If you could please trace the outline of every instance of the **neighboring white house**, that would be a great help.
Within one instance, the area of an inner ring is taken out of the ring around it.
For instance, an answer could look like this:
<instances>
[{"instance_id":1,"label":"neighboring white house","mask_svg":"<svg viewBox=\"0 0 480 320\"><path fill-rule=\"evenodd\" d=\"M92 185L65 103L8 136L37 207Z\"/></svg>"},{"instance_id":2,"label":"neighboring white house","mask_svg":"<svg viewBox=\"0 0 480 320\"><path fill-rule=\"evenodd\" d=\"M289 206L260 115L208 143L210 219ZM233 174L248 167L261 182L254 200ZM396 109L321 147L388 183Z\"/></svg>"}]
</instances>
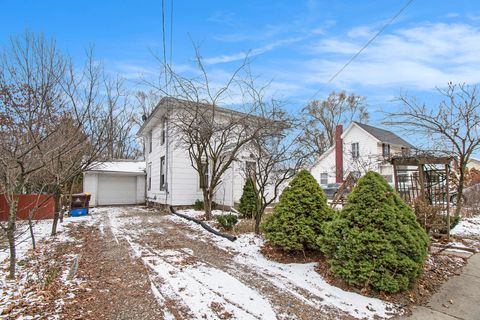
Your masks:
<instances>
[{"instance_id":1,"label":"neighboring white house","mask_svg":"<svg viewBox=\"0 0 480 320\"><path fill-rule=\"evenodd\" d=\"M467 168L472 169L472 168L478 170L480 170L480 161L479 159L471 158L467 165Z\"/></svg>"},{"instance_id":2,"label":"neighboring white house","mask_svg":"<svg viewBox=\"0 0 480 320\"><path fill-rule=\"evenodd\" d=\"M83 187L83 191L91 193L90 206L104 205L117 205L140 204L145 203L145 161L119 160L107 162L101 162L97 164L90 170L84 172Z\"/></svg>"},{"instance_id":3,"label":"neighboring white house","mask_svg":"<svg viewBox=\"0 0 480 320\"><path fill-rule=\"evenodd\" d=\"M390 183L394 184L393 166L387 161L391 155L409 153L413 146L393 132L357 122L351 122L344 132L342 126L337 126L335 134L335 145L330 148L321 156L317 160L310 170L312 174L322 186L331 183L341 183L351 171L359 177L368 171L374 171L379 173Z\"/></svg>"},{"instance_id":4,"label":"neighboring white house","mask_svg":"<svg viewBox=\"0 0 480 320\"><path fill-rule=\"evenodd\" d=\"M137 135L143 138L145 143L146 177L147 181L146 198L148 202L171 205L192 205L197 200L203 200L203 196L198 173L192 165L187 151L178 141L177 137L172 136L171 123L172 119L176 119L175 113L185 107L180 105L181 101L173 98L163 98L142 125ZM228 206L233 206L241 197L245 180L245 168L252 163L249 159L247 152L240 152L238 158L223 175L221 183L215 190L214 202ZM238 112L227 109L216 107L216 111L219 116Z\"/></svg>"}]
</instances>

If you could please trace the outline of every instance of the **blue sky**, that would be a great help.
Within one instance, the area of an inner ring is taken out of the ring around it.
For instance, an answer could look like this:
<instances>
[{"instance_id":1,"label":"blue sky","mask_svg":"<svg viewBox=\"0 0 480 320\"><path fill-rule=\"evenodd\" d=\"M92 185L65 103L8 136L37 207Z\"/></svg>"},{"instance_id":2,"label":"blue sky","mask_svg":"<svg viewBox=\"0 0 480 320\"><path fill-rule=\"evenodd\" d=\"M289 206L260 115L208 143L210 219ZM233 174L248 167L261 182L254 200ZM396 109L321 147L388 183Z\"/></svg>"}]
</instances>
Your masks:
<instances>
[{"instance_id":1,"label":"blue sky","mask_svg":"<svg viewBox=\"0 0 480 320\"><path fill-rule=\"evenodd\" d=\"M438 99L435 87L444 86L448 81L474 83L480 83L480 1L414 1L392 25L330 84L326 85L327 80L405 4L406 0L362 1L255 1L251 0L233 1L174 1L172 61L177 70L186 71L191 70L193 57L192 40L200 44L201 51L209 70L219 81L238 64L247 50L254 57L252 71L266 81L273 79L270 89L271 93L290 102L289 107L292 112L299 110L320 89L317 98L322 99L331 91L343 89L367 97L374 125L384 116L378 110L393 110L399 106L392 100L402 92L408 92L432 104ZM151 76L159 70L151 51L159 53L162 47L161 1L47 1L18 1L0 0L3 15L0 21L0 42L5 43L11 35L30 30L56 39L57 44L80 63L88 46L95 45L96 57L103 60L107 69L121 74L134 82L140 73ZM170 0L166 0L167 33L170 34Z\"/></svg>"}]
</instances>

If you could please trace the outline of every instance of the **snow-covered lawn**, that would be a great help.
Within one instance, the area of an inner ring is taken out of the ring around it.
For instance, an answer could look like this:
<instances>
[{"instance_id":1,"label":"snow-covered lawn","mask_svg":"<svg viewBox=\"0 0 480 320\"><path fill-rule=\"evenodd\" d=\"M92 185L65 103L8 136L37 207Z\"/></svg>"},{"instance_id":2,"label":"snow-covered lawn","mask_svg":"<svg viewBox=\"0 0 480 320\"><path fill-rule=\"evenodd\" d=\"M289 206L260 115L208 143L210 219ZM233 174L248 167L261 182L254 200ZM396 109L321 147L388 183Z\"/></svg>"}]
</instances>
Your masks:
<instances>
[{"instance_id":1,"label":"snow-covered lawn","mask_svg":"<svg viewBox=\"0 0 480 320\"><path fill-rule=\"evenodd\" d=\"M462 218L452 231L451 234L454 235L462 237L471 238L475 238L480 239L480 216L473 216L475 217L466 218Z\"/></svg>"},{"instance_id":2,"label":"snow-covered lawn","mask_svg":"<svg viewBox=\"0 0 480 320\"><path fill-rule=\"evenodd\" d=\"M57 229L57 234L54 238L51 235L52 220L43 220L35 221L33 226L34 235L38 251L34 260L31 255L33 247L27 221L19 221L17 224L16 250L17 262L16 279L12 280L7 278L8 273L9 253L8 247L4 242L0 251L0 312L6 309L16 308L17 315L22 314L23 309L28 309L30 305L34 306L44 305L43 297L38 295L36 291L38 286L42 286L48 277L49 267L59 262L57 261L44 261L43 254L44 250L49 250L47 243L61 243L75 241L66 234L67 226L78 223L85 222L89 223L93 221L92 215L85 217L71 217L65 218L63 223L59 223ZM65 263L59 272L61 278L67 286L75 287L79 283L77 280L67 281L69 264L74 258L74 256L64 256ZM57 297L55 303L58 307L58 312L64 302L63 297Z\"/></svg>"},{"instance_id":3,"label":"snow-covered lawn","mask_svg":"<svg viewBox=\"0 0 480 320\"><path fill-rule=\"evenodd\" d=\"M174 215L151 217L144 219L144 223L139 223L138 217L128 214L128 208L113 208L106 211L112 231L118 240L126 240L131 246L133 255L142 259L149 270L153 293L160 304L167 306L167 301L174 301L179 308L187 309L189 315L195 318L216 319L224 317L236 319L288 319L297 318L292 314L286 314L282 301L275 301L276 296L288 297L296 303L304 306L306 310L315 310L314 318L317 314L348 315L358 318L387 318L399 312L399 308L391 303L346 291L328 284L314 269L316 263L294 264L283 264L268 260L259 252L264 240L259 236L252 234L241 235L235 242L210 234L200 226ZM146 243L145 237L152 237L152 231L169 244L172 248L159 248L154 245ZM196 243L201 243L204 247L211 246L224 253L216 259L208 253L199 252ZM203 214L201 211L184 210L179 212L196 218ZM182 247L175 244L171 238L175 231L177 237L183 238ZM213 214L222 214L219 210ZM227 260L221 263L215 260Z\"/></svg>"}]
</instances>

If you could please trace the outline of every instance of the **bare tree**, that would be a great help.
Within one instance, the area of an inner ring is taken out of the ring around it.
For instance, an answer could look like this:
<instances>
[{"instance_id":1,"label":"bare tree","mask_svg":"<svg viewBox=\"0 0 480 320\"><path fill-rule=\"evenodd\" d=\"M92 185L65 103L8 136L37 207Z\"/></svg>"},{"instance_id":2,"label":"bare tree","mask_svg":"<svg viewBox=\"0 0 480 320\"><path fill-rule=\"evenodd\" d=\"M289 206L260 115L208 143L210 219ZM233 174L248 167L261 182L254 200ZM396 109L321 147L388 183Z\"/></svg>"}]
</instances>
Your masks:
<instances>
[{"instance_id":1,"label":"bare tree","mask_svg":"<svg viewBox=\"0 0 480 320\"><path fill-rule=\"evenodd\" d=\"M61 98L57 91L60 86L60 82L65 70L65 66L53 42L47 43L41 36L37 38L30 33L26 33L22 38L12 38L9 48L2 52L0 63L0 95L1 141L0 146L2 155L0 171L2 188L10 208L7 226L2 225L9 241L10 257L10 277L14 278L16 257L15 244L16 218L18 201L18 195L24 192L28 187L30 178L37 173L44 167L44 163L38 161L39 151L46 142L56 131L55 126L51 126L56 116L62 110Z\"/></svg>"},{"instance_id":2,"label":"bare tree","mask_svg":"<svg viewBox=\"0 0 480 320\"><path fill-rule=\"evenodd\" d=\"M465 176L467 165L473 153L480 149L480 102L478 98L478 87L464 84L455 84L449 83L446 89L437 89L444 98L438 106L432 107L420 102L414 97L402 95L398 98L403 105L403 109L393 113L388 113L386 123L401 127L410 133L423 136L426 140L431 142L432 149L455 156L458 163L458 178L455 216L461 213L463 191L465 182Z\"/></svg>"},{"instance_id":3,"label":"bare tree","mask_svg":"<svg viewBox=\"0 0 480 320\"><path fill-rule=\"evenodd\" d=\"M85 70L78 75L71 61L57 50L53 41L48 42L41 36L36 36L28 32L22 37L13 37L10 46L3 51L0 62L0 151L2 155L0 163L0 188L5 195L10 208L7 225L1 224L9 239L10 255L10 276L14 278L16 257L15 246L15 235L18 198L20 194L28 192L35 193L47 192L55 198L56 204L55 216L52 226L52 234L55 234L60 211L60 194L65 185L103 155L107 141L105 115L99 88L100 82L99 74L101 70L90 55ZM43 205L39 203L36 207Z\"/></svg>"},{"instance_id":4,"label":"bare tree","mask_svg":"<svg viewBox=\"0 0 480 320\"><path fill-rule=\"evenodd\" d=\"M136 140L134 131L136 130L138 124L137 115L137 111L133 106L134 101L131 96L129 91L124 86L124 80L118 76L114 78L104 74L103 79L106 95L106 103L105 110L107 117L106 126L106 130L108 145L106 152L106 157L110 159L134 159L140 156L142 153Z\"/></svg>"},{"instance_id":5,"label":"bare tree","mask_svg":"<svg viewBox=\"0 0 480 320\"><path fill-rule=\"evenodd\" d=\"M169 73L166 78L169 82L167 86L150 82L146 82L164 95L172 98L165 103L176 106L175 111L169 114L169 136L175 137L176 145L187 151L192 166L198 173L204 201L204 208L207 219L211 219L211 207L214 196L225 174L229 170L241 151L266 127L267 120L260 113L260 103L247 93L249 88L245 79L248 79L250 74L248 58L223 81L212 81L203 63L200 53L196 47L196 60L199 76L192 78L185 77L171 70L169 66L162 68ZM235 103L237 111L222 108L218 106L226 102Z\"/></svg>"},{"instance_id":6,"label":"bare tree","mask_svg":"<svg viewBox=\"0 0 480 320\"><path fill-rule=\"evenodd\" d=\"M365 98L354 94L348 94L343 91L340 92L332 92L325 101L312 100L304 109L304 115L303 136L301 140L305 148L314 156L320 156L329 148L335 144L335 129L338 124L346 124L352 121L367 122L369 117L368 111L365 102Z\"/></svg>"}]
</instances>

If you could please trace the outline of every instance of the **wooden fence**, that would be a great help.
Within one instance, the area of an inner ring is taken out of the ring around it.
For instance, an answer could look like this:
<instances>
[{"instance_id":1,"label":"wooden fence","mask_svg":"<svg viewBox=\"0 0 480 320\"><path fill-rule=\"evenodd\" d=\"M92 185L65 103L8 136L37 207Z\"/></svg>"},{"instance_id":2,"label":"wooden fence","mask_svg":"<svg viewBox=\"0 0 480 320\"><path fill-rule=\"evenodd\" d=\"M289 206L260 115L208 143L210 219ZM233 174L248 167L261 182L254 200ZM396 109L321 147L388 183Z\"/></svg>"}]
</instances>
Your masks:
<instances>
[{"instance_id":1,"label":"wooden fence","mask_svg":"<svg viewBox=\"0 0 480 320\"><path fill-rule=\"evenodd\" d=\"M17 215L17 220L28 220L29 215L32 211L33 213L32 219L36 220L45 219L51 219L54 217L55 207L55 203L54 198L50 195L46 195L42 194L38 195L34 194L29 194L25 195L19 195ZM9 210L9 206L7 202L4 194L0 194L0 220L5 221L8 219Z\"/></svg>"}]
</instances>

